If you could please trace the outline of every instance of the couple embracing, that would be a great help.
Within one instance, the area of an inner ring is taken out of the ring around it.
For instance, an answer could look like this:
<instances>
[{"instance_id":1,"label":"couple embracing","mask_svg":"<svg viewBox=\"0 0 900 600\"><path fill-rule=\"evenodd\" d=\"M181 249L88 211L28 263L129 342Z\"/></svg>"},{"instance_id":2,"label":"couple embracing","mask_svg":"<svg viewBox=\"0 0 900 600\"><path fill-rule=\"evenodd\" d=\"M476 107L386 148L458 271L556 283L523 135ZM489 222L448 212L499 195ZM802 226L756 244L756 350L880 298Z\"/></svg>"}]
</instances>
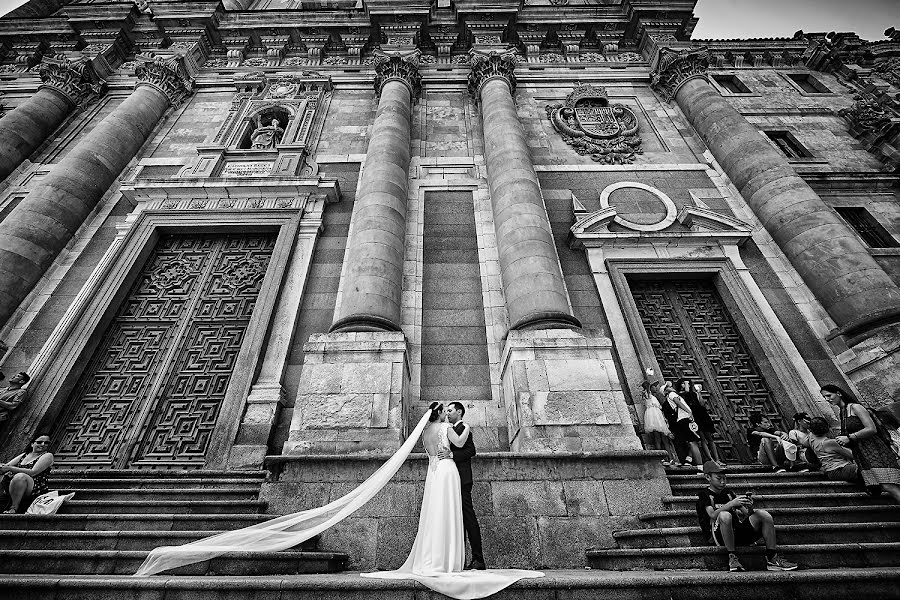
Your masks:
<instances>
[{"instance_id":1,"label":"couple embracing","mask_svg":"<svg viewBox=\"0 0 900 600\"><path fill-rule=\"evenodd\" d=\"M471 459L476 453L470 427L461 421L466 410L460 402L453 402L446 407L434 402L403 444L385 463L354 490L324 506L282 516L245 528L220 534L179 546L155 548L134 575L145 576L212 558L228 552L272 552L291 548L332 527L360 508L380 491L400 468L421 436L429 459L416 539L405 563L396 571L366 573L361 576L388 579L413 579L434 590L460 600L482 598L495 593L524 578L543 577L543 572L512 569L485 569L481 546L481 536L471 499L472 483ZM473 561L464 571L465 542L464 531L469 536Z\"/></svg>"}]
</instances>

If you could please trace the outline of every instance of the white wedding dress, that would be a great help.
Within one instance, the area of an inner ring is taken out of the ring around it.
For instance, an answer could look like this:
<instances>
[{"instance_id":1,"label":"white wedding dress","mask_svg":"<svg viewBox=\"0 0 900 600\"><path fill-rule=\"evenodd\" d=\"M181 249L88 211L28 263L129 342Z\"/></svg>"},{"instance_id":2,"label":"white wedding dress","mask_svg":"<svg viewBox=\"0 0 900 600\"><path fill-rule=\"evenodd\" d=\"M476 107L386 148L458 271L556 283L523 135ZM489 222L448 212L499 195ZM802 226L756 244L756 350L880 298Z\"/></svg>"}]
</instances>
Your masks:
<instances>
[{"instance_id":1,"label":"white wedding dress","mask_svg":"<svg viewBox=\"0 0 900 600\"><path fill-rule=\"evenodd\" d=\"M459 474L453 459L438 459L437 452L451 449L448 434L450 423L436 423L439 428L437 448L429 451L428 444L425 445L429 460L417 534L411 552L403 565L395 571L363 573L363 577L390 579L413 579L433 590L454 598L463 600L483 598L503 589L522 578L542 577L544 573L527 570L505 570L463 571L465 547Z\"/></svg>"},{"instance_id":2,"label":"white wedding dress","mask_svg":"<svg viewBox=\"0 0 900 600\"><path fill-rule=\"evenodd\" d=\"M362 576L396 579L414 579L434 590L460 600L482 598L502 590L521 578L544 576L541 572L517 570L462 571L464 548L459 475L454 462L429 455L429 469L426 481L418 533L411 554L401 569L389 572L367 573ZM324 506L282 516L244 528L215 535L179 546L164 546L153 549L134 576L149 576L178 567L203 561L231 552L275 552L294 547L338 523L363 506L385 486L405 461L428 424L431 411L427 411L400 449L365 481L346 495ZM447 424L441 423L441 444L448 449Z\"/></svg>"}]
</instances>

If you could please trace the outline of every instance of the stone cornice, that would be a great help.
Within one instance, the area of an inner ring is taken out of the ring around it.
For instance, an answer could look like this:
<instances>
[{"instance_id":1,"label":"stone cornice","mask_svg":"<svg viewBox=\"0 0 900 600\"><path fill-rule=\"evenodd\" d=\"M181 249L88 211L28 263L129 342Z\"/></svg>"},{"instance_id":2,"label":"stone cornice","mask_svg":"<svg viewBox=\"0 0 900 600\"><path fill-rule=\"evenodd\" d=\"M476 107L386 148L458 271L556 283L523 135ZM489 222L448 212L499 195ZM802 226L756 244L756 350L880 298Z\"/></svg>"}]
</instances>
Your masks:
<instances>
[{"instance_id":1,"label":"stone cornice","mask_svg":"<svg viewBox=\"0 0 900 600\"><path fill-rule=\"evenodd\" d=\"M39 68L39 77L43 83L39 88L47 88L55 90L66 98L75 106L83 106L94 100L106 91L106 82L98 77L90 61L86 59L71 61L65 58L51 57L44 57Z\"/></svg>"},{"instance_id":2,"label":"stone cornice","mask_svg":"<svg viewBox=\"0 0 900 600\"><path fill-rule=\"evenodd\" d=\"M393 52L389 53L377 50L375 61L375 86L376 94L380 95L384 85L391 81L398 81L404 84L409 90L411 99L416 99L421 89L421 75L418 69L418 61L420 53L417 49L410 52Z\"/></svg>"},{"instance_id":3,"label":"stone cornice","mask_svg":"<svg viewBox=\"0 0 900 600\"><path fill-rule=\"evenodd\" d=\"M482 87L486 82L497 79L503 80L509 87L510 93L514 93L516 86L515 68L517 62L516 53L512 48L501 52L491 52L487 53L474 50L470 51L469 60L471 69L468 79L468 90L477 101Z\"/></svg>"},{"instance_id":4,"label":"stone cornice","mask_svg":"<svg viewBox=\"0 0 900 600\"><path fill-rule=\"evenodd\" d=\"M139 57L139 63L134 70L138 81L135 85L135 89L142 86L149 86L164 94L172 106L177 106L188 96L192 93L193 81L188 76L182 63L183 58L175 57L166 59L159 57L153 58Z\"/></svg>"},{"instance_id":5,"label":"stone cornice","mask_svg":"<svg viewBox=\"0 0 900 600\"><path fill-rule=\"evenodd\" d=\"M678 90L685 82L698 77L706 79L706 74L712 58L706 48L693 49L677 51L665 47L660 49L657 66L652 75L651 86L665 101L670 102Z\"/></svg>"}]
</instances>

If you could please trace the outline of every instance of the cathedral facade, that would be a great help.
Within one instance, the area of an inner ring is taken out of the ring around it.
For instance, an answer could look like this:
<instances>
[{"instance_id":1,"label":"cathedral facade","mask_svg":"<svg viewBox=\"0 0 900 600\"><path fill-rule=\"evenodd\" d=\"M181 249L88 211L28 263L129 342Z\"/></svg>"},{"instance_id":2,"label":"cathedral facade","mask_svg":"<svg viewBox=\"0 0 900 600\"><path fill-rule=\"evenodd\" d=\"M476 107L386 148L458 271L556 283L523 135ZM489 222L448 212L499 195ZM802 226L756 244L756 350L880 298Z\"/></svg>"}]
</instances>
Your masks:
<instances>
[{"instance_id":1,"label":"cathedral facade","mask_svg":"<svg viewBox=\"0 0 900 600\"><path fill-rule=\"evenodd\" d=\"M730 464L752 461L744 431L751 412L787 424L795 412L834 416L818 386L837 382L874 406L900 399L900 109L900 34L872 43L850 34L798 34L789 39L694 40L694 1L241 0L128 2L33 0L0 20L0 336L7 348L0 369L31 374L28 400L11 413L0 438L17 449L36 431L51 435L58 466L75 469L269 469L296 486L317 469L337 471L396 450L431 402L461 401L492 476L495 502L516 494L520 468L531 473L570 469L559 488L576 497L591 478L575 455L599 468L611 495L635 498L663 478L657 457L643 454L641 382L687 377L702 385L722 454ZM586 528L584 514L570 524L547 526L560 540ZM604 507L607 531L637 506ZM274 483L272 510L296 508ZM554 555L552 535L536 553ZM557 518L549 499L540 518Z\"/></svg>"}]
</instances>

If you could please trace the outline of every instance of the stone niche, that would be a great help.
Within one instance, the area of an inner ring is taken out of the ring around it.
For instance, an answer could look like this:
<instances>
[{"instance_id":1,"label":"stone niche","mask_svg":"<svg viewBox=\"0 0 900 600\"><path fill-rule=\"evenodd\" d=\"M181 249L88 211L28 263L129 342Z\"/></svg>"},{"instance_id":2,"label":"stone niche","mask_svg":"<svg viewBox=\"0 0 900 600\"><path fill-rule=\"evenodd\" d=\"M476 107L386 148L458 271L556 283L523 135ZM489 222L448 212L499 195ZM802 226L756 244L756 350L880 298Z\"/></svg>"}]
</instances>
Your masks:
<instances>
[{"instance_id":1,"label":"stone niche","mask_svg":"<svg viewBox=\"0 0 900 600\"><path fill-rule=\"evenodd\" d=\"M317 74L304 72L300 75L282 76L271 79L261 72L236 75L234 81L237 91L233 98L229 113L220 127L211 145L197 147L199 158L181 173L181 177L226 177L235 178L272 176L309 178L317 175L318 167L309 155L309 149L315 138L316 125L321 119L321 108L332 92L330 80Z\"/></svg>"}]
</instances>

